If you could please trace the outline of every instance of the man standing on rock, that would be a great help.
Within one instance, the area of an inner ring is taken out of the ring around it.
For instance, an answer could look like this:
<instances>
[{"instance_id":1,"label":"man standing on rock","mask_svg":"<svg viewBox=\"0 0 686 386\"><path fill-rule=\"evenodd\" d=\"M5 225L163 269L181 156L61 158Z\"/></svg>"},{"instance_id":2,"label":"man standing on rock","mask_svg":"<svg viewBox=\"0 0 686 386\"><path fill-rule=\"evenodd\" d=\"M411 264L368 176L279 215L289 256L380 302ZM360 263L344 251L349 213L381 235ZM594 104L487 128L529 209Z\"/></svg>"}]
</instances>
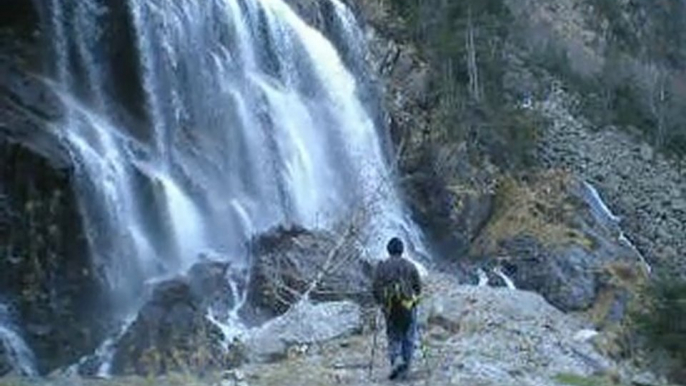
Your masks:
<instances>
[{"instance_id":1,"label":"man standing on rock","mask_svg":"<svg viewBox=\"0 0 686 386\"><path fill-rule=\"evenodd\" d=\"M388 345L388 354L392 371L388 379L392 380L407 375L414 351L417 335L417 313L416 308L421 292L421 282L419 273L414 264L402 256L404 248L402 241L395 236L388 242L387 247L389 258L379 263L374 274L373 287L374 298L381 308L385 317Z\"/></svg>"}]
</instances>

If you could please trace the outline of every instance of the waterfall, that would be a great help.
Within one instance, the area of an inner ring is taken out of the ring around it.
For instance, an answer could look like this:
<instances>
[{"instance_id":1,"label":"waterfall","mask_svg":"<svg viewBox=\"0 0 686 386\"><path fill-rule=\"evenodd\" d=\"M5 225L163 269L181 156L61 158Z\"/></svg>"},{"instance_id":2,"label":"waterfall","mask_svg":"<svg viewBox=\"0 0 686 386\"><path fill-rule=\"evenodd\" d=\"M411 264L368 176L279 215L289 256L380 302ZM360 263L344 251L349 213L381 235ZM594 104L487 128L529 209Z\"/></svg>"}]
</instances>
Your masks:
<instances>
[{"instance_id":1,"label":"waterfall","mask_svg":"<svg viewBox=\"0 0 686 386\"><path fill-rule=\"evenodd\" d=\"M78 0L51 0L48 5L54 53L52 82L68 111L54 130L71 155L75 166L78 195L94 260L122 309L134 309L145 282L188 269L202 252L217 253L241 265L246 239L279 223L295 223L311 228L334 229L364 207L369 221L365 224L367 247L373 255L383 255L382 246L391 235L399 235L420 251L422 239L399 200L377 126L359 95L360 81L346 65L332 43L302 20L283 0ZM337 0L331 0L346 45L361 50L361 31L349 10Z\"/></svg>"},{"instance_id":2,"label":"waterfall","mask_svg":"<svg viewBox=\"0 0 686 386\"><path fill-rule=\"evenodd\" d=\"M30 376L34 376L38 374L35 364L35 358L33 353L21 336L18 331L14 328L8 307L0 302L0 354L4 354L10 366L19 374Z\"/></svg>"},{"instance_id":3,"label":"waterfall","mask_svg":"<svg viewBox=\"0 0 686 386\"><path fill-rule=\"evenodd\" d=\"M619 221L620 223L621 218L613 214L601 197L596 188L590 183L586 181L583 181L583 197L590 207L595 217L605 226L616 226L619 230L618 239L619 243L631 249L638 258L646 274L650 275L652 272L652 268L643 255L618 227Z\"/></svg>"}]
</instances>

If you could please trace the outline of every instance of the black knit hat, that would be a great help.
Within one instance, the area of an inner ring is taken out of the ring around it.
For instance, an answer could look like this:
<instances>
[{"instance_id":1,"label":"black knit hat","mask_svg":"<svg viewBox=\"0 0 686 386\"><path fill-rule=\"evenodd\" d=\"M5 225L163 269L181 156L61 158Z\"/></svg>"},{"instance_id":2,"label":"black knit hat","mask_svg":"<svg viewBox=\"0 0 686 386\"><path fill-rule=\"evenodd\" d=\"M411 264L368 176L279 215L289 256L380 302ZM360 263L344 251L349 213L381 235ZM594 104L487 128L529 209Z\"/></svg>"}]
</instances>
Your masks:
<instances>
[{"instance_id":1,"label":"black knit hat","mask_svg":"<svg viewBox=\"0 0 686 386\"><path fill-rule=\"evenodd\" d=\"M403 253L404 247L403 243L398 237L394 237L388 242L387 246L387 250L390 255L400 255Z\"/></svg>"}]
</instances>

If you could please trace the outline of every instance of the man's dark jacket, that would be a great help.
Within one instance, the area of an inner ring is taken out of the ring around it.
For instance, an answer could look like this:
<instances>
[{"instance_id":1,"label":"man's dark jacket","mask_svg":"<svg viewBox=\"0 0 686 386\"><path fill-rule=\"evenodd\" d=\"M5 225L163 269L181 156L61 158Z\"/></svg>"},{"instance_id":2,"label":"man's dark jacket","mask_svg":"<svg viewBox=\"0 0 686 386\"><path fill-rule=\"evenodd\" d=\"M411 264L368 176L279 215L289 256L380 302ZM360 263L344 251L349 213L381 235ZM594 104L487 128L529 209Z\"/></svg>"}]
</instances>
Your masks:
<instances>
[{"instance_id":1,"label":"man's dark jacket","mask_svg":"<svg viewBox=\"0 0 686 386\"><path fill-rule=\"evenodd\" d=\"M373 292L375 300L383 309L386 319L388 328L397 329L404 332L409 326L412 318L413 306L408 308L407 306L402 304L403 300L416 299L421 293L422 287L419 273L416 267L409 261L401 256L391 256L391 257L379 263L375 271L373 282Z\"/></svg>"}]
</instances>

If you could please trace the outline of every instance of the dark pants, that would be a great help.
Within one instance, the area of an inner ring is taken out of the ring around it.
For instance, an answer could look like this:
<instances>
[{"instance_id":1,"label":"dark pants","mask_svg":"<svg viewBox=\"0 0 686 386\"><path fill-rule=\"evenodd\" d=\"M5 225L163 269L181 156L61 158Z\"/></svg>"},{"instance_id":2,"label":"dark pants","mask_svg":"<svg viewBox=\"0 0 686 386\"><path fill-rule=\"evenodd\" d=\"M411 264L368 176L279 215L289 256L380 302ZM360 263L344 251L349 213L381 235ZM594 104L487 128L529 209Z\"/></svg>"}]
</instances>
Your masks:
<instances>
[{"instance_id":1,"label":"dark pants","mask_svg":"<svg viewBox=\"0 0 686 386\"><path fill-rule=\"evenodd\" d=\"M417 313L416 308L404 311L406 312L399 321L397 315L391 314L386 319L388 346L388 357L392 368L396 365L398 357L402 358L402 363L409 367L412 360L417 338Z\"/></svg>"}]
</instances>

